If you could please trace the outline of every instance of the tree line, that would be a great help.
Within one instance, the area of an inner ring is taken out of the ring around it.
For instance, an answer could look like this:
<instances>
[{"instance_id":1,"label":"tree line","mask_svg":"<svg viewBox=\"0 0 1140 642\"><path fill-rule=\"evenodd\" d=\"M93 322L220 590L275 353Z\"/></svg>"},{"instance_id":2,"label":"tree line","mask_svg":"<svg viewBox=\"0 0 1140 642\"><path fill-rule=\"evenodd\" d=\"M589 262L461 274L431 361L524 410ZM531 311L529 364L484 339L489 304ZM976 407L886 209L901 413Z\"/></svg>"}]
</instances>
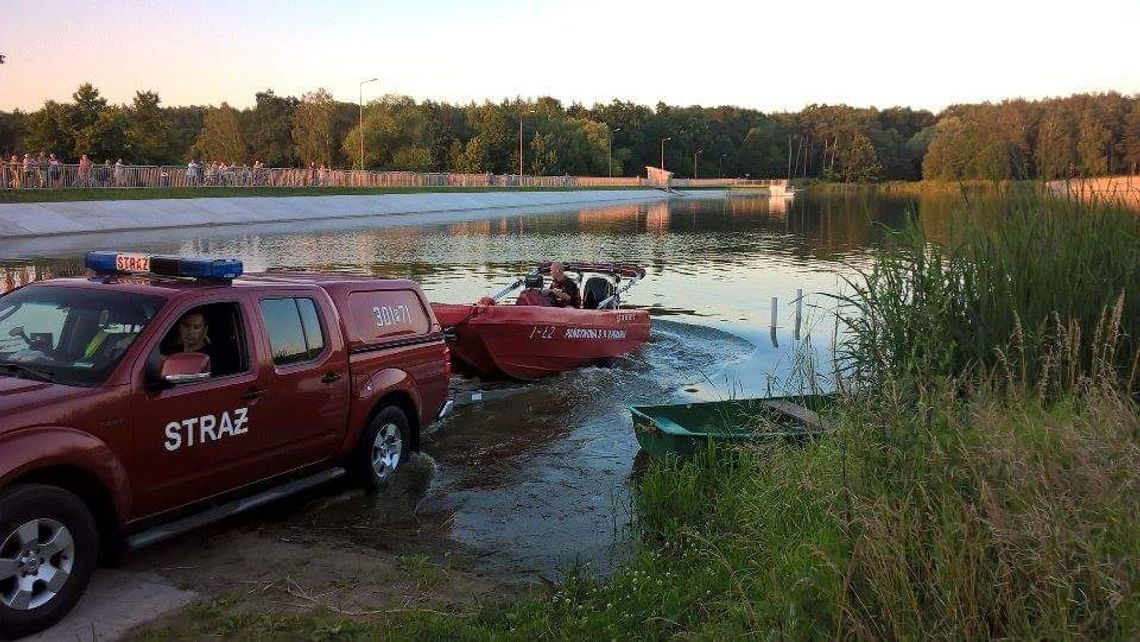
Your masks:
<instances>
[{"instance_id":1,"label":"tree line","mask_svg":"<svg viewBox=\"0 0 1140 642\"><path fill-rule=\"evenodd\" d=\"M84 154L97 161L112 159L134 164L181 164L191 160L287 167L323 164L329 167L359 167L362 136L365 169L508 174L518 172L520 126L525 174L643 176L645 166L664 165L679 176L816 177L832 181L871 182L889 179L1045 178L1133 171L1140 162L1140 99L1113 93L1037 101L1020 100L950 107L938 114L904 107L882 109L813 104L798 112L770 113L730 106L712 107L645 106L619 100L587 107L547 97L456 105L390 94L365 105L361 130L357 104L338 101L324 88L297 97L277 95L272 89L256 93L253 106L241 109L229 105L164 107L155 91L138 91L130 104L111 104L91 84L83 84L68 102L47 101L38 111L0 112L0 151L6 155L44 150L68 162Z\"/></svg>"}]
</instances>

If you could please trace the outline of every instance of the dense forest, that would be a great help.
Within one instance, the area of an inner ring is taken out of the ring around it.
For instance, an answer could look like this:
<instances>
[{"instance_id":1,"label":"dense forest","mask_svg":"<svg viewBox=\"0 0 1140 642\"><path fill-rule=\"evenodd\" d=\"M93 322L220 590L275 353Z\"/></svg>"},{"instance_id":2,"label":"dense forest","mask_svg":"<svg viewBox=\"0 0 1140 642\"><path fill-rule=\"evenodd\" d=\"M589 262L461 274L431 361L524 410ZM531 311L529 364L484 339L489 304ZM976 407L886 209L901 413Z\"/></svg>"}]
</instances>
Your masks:
<instances>
[{"instance_id":1,"label":"dense forest","mask_svg":"<svg viewBox=\"0 0 1140 642\"><path fill-rule=\"evenodd\" d=\"M676 107L660 103L653 108L620 101L586 107L549 98L456 105L389 95L364 105L364 166L370 169L508 174L517 172L521 118L525 173L543 175L608 175L635 176L660 163L663 139L665 167L682 176L814 177L843 182L870 182L892 179L1020 179L1134 173L1140 165L1140 98L1111 93L1034 101L1018 100L948 107L939 114L902 107L883 109L812 105L796 113L768 113L735 107ZM119 159L132 164L180 164L192 159L242 164L260 161L268 166L299 166L315 163L338 167L359 167L360 134L358 104L337 101L324 89L298 97L276 95L271 89L256 94L254 106L240 110L228 105L164 107L155 91L138 91L129 105L110 104L93 85L83 84L68 103L49 101L34 112L0 112L0 151L6 155L44 150L72 163L83 153L98 161Z\"/></svg>"}]
</instances>

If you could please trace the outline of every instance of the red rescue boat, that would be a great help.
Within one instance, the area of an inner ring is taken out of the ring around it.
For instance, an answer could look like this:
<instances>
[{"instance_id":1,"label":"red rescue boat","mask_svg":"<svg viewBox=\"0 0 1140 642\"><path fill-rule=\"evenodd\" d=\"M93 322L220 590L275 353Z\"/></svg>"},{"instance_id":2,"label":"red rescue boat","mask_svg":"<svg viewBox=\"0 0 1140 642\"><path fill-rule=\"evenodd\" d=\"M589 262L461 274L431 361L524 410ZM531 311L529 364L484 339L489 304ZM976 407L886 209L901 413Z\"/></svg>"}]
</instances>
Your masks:
<instances>
[{"instance_id":1,"label":"red rescue boat","mask_svg":"<svg viewBox=\"0 0 1140 642\"><path fill-rule=\"evenodd\" d=\"M582 290L583 308L561 308L548 305L548 291L541 289L541 276L550 272L550 263L541 264L535 272L517 281L493 296L485 297L475 304L432 304L433 311L446 333L453 360L485 377L505 377L532 380L637 350L650 336L650 318L646 310L620 308L621 295L644 277L644 270L632 264L568 262L563 264L565 271L579 274L579 281L588 275ZM513 304L497 302L515 289L527 286Z\"/></svg>"}]
</instances>

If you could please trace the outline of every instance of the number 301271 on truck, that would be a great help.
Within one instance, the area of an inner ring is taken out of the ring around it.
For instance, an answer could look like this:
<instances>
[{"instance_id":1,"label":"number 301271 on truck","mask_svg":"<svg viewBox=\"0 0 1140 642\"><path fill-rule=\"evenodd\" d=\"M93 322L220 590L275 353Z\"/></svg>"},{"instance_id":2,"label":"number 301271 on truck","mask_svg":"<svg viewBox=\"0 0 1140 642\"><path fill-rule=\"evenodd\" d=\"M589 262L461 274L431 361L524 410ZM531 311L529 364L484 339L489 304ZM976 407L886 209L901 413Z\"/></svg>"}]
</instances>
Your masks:
<instances>
[{"instance_id":1,"label":"number 301271 on truck","mask_svg":"<svg viewBox=\"0 0 1140 642\"><path fill-rule=\"evenodd\" d=\"M194 527L349 473L372 488L385 486L409 452L418 449L420 430L448 410L449 357L439 325L416 283L340 275L276 273L242 275L240 261L91 252L86 259L94 277L52 280L29 285L0 296L0 634L16 636L42 629L65 615L81 596L99 556L152 543Z\"/></svg>"}]
</instances>

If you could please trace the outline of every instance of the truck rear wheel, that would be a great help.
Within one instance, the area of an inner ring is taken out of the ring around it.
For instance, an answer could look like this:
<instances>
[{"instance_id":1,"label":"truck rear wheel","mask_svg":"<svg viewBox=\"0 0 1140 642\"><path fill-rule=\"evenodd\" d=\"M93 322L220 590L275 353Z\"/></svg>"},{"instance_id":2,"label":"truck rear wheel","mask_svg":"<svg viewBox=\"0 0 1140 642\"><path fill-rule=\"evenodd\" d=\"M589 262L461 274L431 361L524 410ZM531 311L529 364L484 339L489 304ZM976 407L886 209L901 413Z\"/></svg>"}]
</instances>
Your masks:
<instances>
[{"instance_id":1,"label":"truck rear wheel","mask_svg":"<svg viewBox=\"0 0 1140 642\"><path fill-rule=\"evenodd\" d=\"M19 637L44 629L62 618L74 607L86 588L95 567L98 548L98 533L95 520L85 504L74 494L53 486L29 484L13 486L0 492L0 636Z\"/></svg>"},{"instance_id":2,"label":"truck rear wheel","mask_svg":"<svg viewBox=\"0 0 1140 642\"><path fill-rule=\"evenodd\" d=\"M395 406L387 406L377 413L363 433L359 445L355 464L357 475L363 485L371 490L385 487L390 483L398 467L405 461L410 444L409 420L402 410Z\"/></svg>"}]
</instances>

